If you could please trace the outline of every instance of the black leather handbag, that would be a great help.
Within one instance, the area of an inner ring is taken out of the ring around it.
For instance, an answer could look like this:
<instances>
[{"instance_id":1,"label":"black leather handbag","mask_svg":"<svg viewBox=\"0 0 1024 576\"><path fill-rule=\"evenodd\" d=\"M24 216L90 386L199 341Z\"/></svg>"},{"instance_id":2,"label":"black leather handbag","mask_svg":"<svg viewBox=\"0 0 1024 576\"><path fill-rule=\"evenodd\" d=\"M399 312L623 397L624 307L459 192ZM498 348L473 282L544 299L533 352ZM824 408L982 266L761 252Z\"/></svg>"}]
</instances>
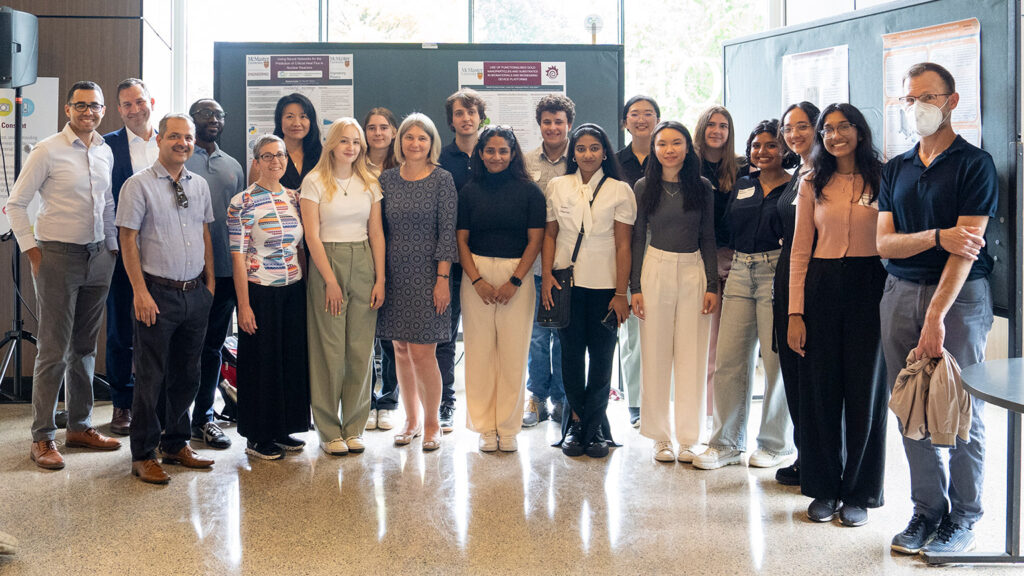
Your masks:
<instances>
[{"instance_id":1,"label":"black leather handbag","mask_svg":"<svg viewBox=\"0 0 1024 576\"><path fill-rule=\"evenodd\" d=\"M568 326L570 321L571 289L574 283L574 264L578 255L584 235L584 229L582 225L571 257L569 267L552 270L552 275L562 290L552 288L551 293L553 304L549 310L542 305L538 308L537 322L540 326L548 328L564 328ZM599 183L589 203L591 208L597 196L607 177L606 174Z\"/></svg>"}]
</instances>

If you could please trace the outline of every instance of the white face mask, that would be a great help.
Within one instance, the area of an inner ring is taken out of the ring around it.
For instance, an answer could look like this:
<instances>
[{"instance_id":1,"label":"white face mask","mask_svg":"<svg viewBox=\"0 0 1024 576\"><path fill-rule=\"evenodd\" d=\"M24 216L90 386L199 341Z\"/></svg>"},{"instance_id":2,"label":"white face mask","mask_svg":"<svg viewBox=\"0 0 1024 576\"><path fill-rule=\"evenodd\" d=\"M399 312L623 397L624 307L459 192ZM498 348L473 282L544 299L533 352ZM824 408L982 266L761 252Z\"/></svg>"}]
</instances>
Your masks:
<instances>
[{"instance_id":1,"label":"white face mask","mask_svg":"<svg viewBox=\"0 0 1024 576\"><path fill-rule=\"evenodd\" d=\"M918 101L909 109L905 110L904 114L911 130L917 133L920 137L925 138L932 135L938 130L945 118L940 107Z\"/></svg>"}]
</instances>

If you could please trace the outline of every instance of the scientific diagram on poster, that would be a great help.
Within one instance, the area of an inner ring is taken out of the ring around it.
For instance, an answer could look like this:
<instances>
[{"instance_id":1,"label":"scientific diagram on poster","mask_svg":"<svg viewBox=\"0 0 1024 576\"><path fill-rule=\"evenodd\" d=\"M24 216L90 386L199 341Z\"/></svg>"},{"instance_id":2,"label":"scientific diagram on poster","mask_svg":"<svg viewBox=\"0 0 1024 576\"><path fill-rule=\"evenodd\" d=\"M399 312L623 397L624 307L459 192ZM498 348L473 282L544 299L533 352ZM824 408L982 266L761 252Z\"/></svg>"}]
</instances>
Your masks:
<instances>
[{"instance_id":1,"label":"scientific diagram on poster","mask_svg":"<svg viewBox=\"0 0 1024 576\"><path fill-rule=\"evenodd\" d=\"M274 114L277 101L283 96L297 92L309 98L318 114L322 137L326 127L335 119L354 115L353 54L300 54L296 55L246 55L246 140L247 166L252 160L252 146L261 135L274 132Z\"/></svg>"},{"instance_id":2,"label":"scientific diagram on poster","mask_svg":"<svg viewBox=\"0 0 1024 576\"><path fill-rule=\"evenodd\" d=\"M486 104L486 112L491 124L509 125L513 128L524 152L540 147L542 140L535 113L536 104L543 96L554 93L564 95L566 91L566 62L500 62L464 61L458 63L458 85L462 88L472 88L480 93Z\"/></svg>"},{"instance_id":3,"label":"scientific diagram on poster","mask_svg":"<svg viewBox=\"0 0 1024 576\"><path fill-rule=\"evenodd\" d=\"M951 117L953 129L971 144L981 147L982 122L980 84L981 54L980 21L974 18L917 29L883 35L884 135L884 154L887 159L902 153L914 146L919 137L911 131L898 98L904 95L903 76L913 64L928 61L938 63L949 70L955 79L959 102ZM950 113L944 108L944 114Z\"/></svg>"},{"instance_id":4,"label":"scientific diagram on poster","mask_svg":"<svg viewBox=\"0 0 1024 576\"><path fill-rule=\"evenodd\" d=\"M849 52L848 45L841 45L814 51L795 54L788 54L782 57L782 98L780 110L784 110L789 104L808 100L822 110L829 104L840 102L849 102Z\"/></svg>"}]
</instances>

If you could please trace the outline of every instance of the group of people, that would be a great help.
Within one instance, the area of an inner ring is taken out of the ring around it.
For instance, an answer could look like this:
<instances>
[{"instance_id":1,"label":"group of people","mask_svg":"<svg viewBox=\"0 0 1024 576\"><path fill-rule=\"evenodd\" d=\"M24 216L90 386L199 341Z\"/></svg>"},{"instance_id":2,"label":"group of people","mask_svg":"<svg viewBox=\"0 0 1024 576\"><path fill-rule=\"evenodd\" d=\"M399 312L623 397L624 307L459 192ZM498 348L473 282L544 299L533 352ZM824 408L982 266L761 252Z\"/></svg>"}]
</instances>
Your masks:
<instances>
[{"instance_id":1,"label":"group of people","mask_svg":"<svg viewBox=\"0 0 1024 576\"><path fill-rule=\"evenodd\" d=\"M662 117L656 100L641 94L624 103L621 120L632 142L617 153L602 126L575 122L575 104L564 95L545 95L535 107L543 145L525 152L514 129L489 123L481 96L465 88L446 100L446 120L455 137L446 147L430 117L413 112L399 124L389 109L373 108L363 120L333 119L322 139L316 109L301 93L282 97L275 111L275 132L256 139L248 175L216 145L226 116L214 100L200 99L187 114L167 114L154 130L149 118L154 102L139 79L118 85L118 108L126 127L103 138L94 131L105 110L100 86L80 81L68 93L65 129L35 147L7 205L14 232L32 264L40 312L39 353L34 370L32 459L43 469L65 466L54 442L56 395L64 379L69 415L66 445L108 450L121 446L91 426L93 364L104 304L108 313L107 364L115 410L111 430L130 436L133 474L150 483L170 479L159 462L206 468L214 463L188 446L190 436L215 449L231 445L211 416L222 347L234 310L238 325L238 429L250 456L274 460L303 447L311 416L323 451L333 455L364 452L363 430L395 428L392 413L400 397L406 417L393 442L436 451L453 425L455 342L461 317L465 342L466 426L478 434L481 452L516 451L520 429L550 419L561 424L560 449L568 456L604 457L615 444L606 414L617 348L632 421L653 444L653 459L711 470L743 461L758 349L765 375L760 427L748 466L779 467L775 478L809 496L808 518L859 527L883 500L887 393L906 360L950 354L963 366L981 361L992 320L984 232L998 199L992 158L954 133L949 119L958 102L953 76L938 64L921 63L907 71L901 103L921 143L883 165L864 116L851 104L795 103L749 132L742 155L736 155L736 127L724 106L706 109L694 130ZM984 444L983 403L975 398L969 440L950 447L948 471L930 438L905 440L915 515L891 545L900 552L965 550L973 546L972 525L980 518ZM534 321L568 289L568 324L553 330ZM42 201L35 229L28 223L27 205L37 193ZM553 271L570 267L572 283L560 285Z\"/></svg>"}]
</instances>

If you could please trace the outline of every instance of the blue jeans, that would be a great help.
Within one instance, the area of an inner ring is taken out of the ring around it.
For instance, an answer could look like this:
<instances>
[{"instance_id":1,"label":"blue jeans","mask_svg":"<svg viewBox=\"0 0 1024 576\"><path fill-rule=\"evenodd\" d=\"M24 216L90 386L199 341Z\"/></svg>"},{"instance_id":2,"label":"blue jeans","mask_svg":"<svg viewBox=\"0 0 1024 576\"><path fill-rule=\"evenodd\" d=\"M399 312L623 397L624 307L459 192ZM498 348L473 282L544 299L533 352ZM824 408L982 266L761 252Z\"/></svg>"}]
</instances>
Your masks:
<instances>
[{"instance_id":1,"label":"blue jeans","mask_svg":"<svg viewBox=\"0 0 1024 576\"><path fill-rule=\"evenodd\" d=\"M937 523L947 512L955 523L970 527L982 517L982 491L984 468L985 428L983 420L984 401L972 396L972 418L968 444L957 438L956 447L949 449L948 474L939 448L932 446L930 438L915 441L902 437L911 477L911 495L915 512ZM910 351L917 346L927 309L937 285L924 285L899 279L890 275L887 279L880 307L883 351L887 367L890 390ZM985 278L965 282L946 316L944 347L954 357L961 368L983 361L987 335L993 323L989 282Z\"/></svg>"},{"instance_id":2,"label":"blue jeans","mask_svg":"<svg viewBox=\"0 0 1024 576\"><path fill-rule=\"evenodd\" d=\"M792 426L786 402L777 353L772 350L773 317L772 300L773 281L780 250L748 254L738 252L734 254L730 273L725 286L721 319L718 337L714 394L714 415L715 431L709 443L711 447L746 450L746 429L751 400L756 360L756 348L759 341L766 378L760 429L757 439L758 448L774 454L789 454L793 452Z\"/></svg>"},{"instance_id":3,"label":"blue jeans","mask_svg":"<svg viewBox=\"0 0 1024 576\"><path fill-rule=\"evenodd\" d=\"M550 399L555 403L564 403L565 397L561 369L561 346L556 329L546 328L541 326L534 322L529 348L527 390L534 396L542 400ZM534 275L537 296L536 309L541 306L541 277Z\"/></svg>"}]
</instances>

